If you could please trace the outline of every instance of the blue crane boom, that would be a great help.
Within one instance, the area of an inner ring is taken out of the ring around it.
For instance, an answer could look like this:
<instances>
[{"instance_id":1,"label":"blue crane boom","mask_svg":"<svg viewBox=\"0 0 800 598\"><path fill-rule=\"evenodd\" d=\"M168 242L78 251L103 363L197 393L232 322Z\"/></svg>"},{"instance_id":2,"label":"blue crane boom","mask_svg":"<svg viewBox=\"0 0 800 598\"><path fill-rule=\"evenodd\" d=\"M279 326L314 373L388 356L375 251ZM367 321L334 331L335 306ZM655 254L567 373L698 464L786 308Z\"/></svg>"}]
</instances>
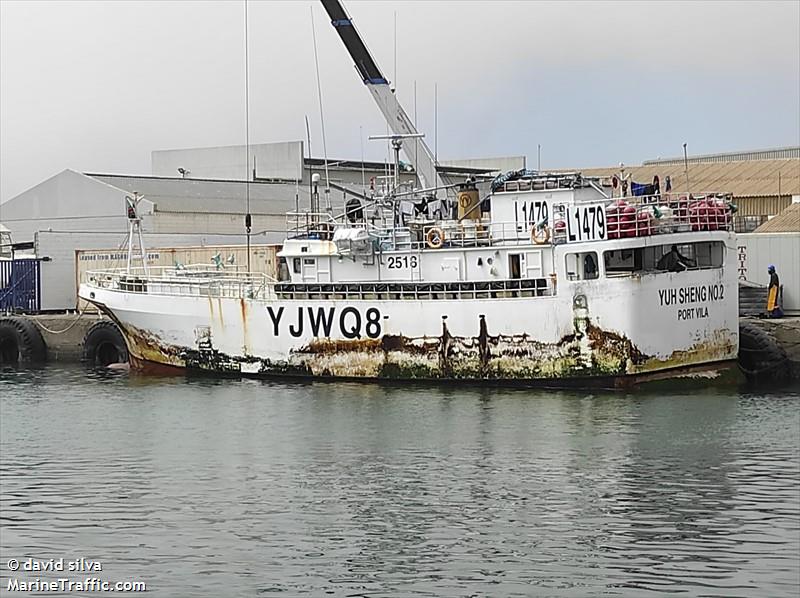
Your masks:
<instances>
[{"instance_id":1,"label":"blue crane boom","mask_svg":"<svg viewBox=\"0 0 800 598\"><path fill-rule=\"evenodd\" d=\"M362 40L352 21L339 0L320 0L329 16L334 27L354 62L360 76L372 95L394 135L401 136L418 135L416 128L398 101L395 94ZM420 139L415 139L421 152L413 152L404 147L403 151L408 161L414 168L420 180L421 188L444 187L446 183L437 171L435 158L429 147Z\"/></svg>"}]
</instances>

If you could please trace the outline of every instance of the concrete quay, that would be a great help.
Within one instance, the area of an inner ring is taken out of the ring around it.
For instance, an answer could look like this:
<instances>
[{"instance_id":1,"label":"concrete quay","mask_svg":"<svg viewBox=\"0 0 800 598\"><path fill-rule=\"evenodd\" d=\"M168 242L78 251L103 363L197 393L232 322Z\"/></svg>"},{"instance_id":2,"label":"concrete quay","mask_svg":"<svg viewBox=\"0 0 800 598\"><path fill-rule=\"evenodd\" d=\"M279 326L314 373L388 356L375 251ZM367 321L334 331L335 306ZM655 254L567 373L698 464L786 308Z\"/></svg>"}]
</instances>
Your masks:
<instances>
[{"instance_id":1,"label":"concrete quay","mask_svg":"<svg viewBox=\"0 0 800 598\"><path fill-rule=\"evenodd\" d=\"M775 319L747 317L740 320L743 322L747 322L767 333L775 342L780 349L785 353L791 379L800 381L800 316L794 316Z\"/></svg>"},{"instance_id":2,"label":"concrete quay","mask_svg":"<svg viewBox=\"0 0 800 598\"><path fill-rule=\"evenodd\" d=\"M83 355L84 339L90 327L97 322L102 319L102 315L85 313L79 318L77 312L67 314L46 314L26 317L34 322L37 326L47 347L47 357L49 361L64 362L77 362L81 360Z\"/></svg>"}]
</instances>

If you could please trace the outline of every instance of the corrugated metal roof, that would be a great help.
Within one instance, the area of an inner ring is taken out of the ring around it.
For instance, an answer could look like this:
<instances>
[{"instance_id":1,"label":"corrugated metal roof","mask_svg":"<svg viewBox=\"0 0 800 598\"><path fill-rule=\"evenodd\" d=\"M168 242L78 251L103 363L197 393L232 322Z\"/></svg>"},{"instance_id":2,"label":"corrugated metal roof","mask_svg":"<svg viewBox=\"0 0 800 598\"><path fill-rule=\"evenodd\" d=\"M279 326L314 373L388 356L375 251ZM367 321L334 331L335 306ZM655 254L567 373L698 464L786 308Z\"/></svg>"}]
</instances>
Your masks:
<instances>
[{"instance_id":1,"label":"corrugated metal roof","mask_svg":"<svg viewBox=\"0 0 800 598\"><path fill-rule=\"evenodd\" d=\"M793 232L800 233L800 203L793 203L786 208L779 214L762 225L755 230L756 233L764 233Z\"/></svg>"},{"instance_id":2,"label":"corrugated metal roof","mask_svg":"<svg viewBox=\"0 0 800 598\"><path fill-rule=\"evenodd\" d=\"M778 196L779 178L780 173L780 196L800 195L800 159L791 159L759 160L735 162L718 162L689 164L689 184L691 192L719 192L730 193L738 197ZM686 191L686 178L683 164L676 165L668 164L656 164L626 167L625 172L630 173L633 180L644 183L650 182L657 174L663 183L667 175L671 177L674 191ZM581 169L585 176L609 176L620 173L618 167Z\"/></svg>"},{"instance_id":3,"label":"corrugated metal roof","mask_svg":"<svg viewBox=\"0 0 800 598\"><path fill-rule=\"evenodd\" d=\"M729 152L700 155L696 155L688 157L688 163L713 162L723 162L759 160L786 159L796 159L800 158L800 147L783 147L758 150L752 150L736 152ZM684 165L684 157L673 157L671 158L660 158L643 161L643 165Z\"/></svg>"}]
</instances>

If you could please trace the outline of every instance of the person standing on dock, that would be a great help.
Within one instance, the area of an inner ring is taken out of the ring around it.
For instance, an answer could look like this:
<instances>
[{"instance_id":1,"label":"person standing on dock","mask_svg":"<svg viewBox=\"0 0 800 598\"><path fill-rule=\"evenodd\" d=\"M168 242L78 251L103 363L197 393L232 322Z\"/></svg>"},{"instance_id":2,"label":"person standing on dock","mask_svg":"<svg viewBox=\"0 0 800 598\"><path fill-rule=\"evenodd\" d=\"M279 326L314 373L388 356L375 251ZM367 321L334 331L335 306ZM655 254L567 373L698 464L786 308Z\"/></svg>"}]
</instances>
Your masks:
<instances>
[{"instance_id":1,"label":"person standing on dock","mask_svg":"<svg viewBox=\"0 0 800 598\"><path fill-rule=\"evenodd\" d=\"M770 276L770 280L768 290L767 313L768 317L773 318L779 318L783 316L783 312L779 302L780 286L779 278L774 265L768 265L768 272Z\"/></svg>"}]
</instances>

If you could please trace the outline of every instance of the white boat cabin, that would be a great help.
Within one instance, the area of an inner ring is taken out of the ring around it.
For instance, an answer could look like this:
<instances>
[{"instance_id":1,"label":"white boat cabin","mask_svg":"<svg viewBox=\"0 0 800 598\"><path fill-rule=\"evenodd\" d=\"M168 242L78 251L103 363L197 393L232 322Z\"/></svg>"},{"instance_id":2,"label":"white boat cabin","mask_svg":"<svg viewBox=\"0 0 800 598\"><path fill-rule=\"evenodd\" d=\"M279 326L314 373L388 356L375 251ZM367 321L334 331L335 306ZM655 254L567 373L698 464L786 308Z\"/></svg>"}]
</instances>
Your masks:
<instances>
[{"instance_id":1,"label":"white boat cabin","mask_svg":"<svg viewBox=\"0 0 800 598\"><path fill-rule=\"evenodd\" d=\"M722 267L724 260L724 242L711 236L691 234L699 231L728 230L731 220L730 207L716 195L691 196L672 194L613 198L598 179L587 179L576 173L529 176L504 182L481 200L474 185L468 183L461 187L451 217L432 219L421 209L405 216L402 209L369 210L357 205L346 217L334 218L328 213L297 212L289 214L287 239L279 255L282 259L278 293L285 296L340 293L330 285L349 285L349 293L392 291L416 295L432 284L446 284L449 290L465 291L476 284L489 283L492 289L518 291L526 295L554 295L559 281L627 276L679 267L686 269Z\"/></svg>"}]
</instances>

